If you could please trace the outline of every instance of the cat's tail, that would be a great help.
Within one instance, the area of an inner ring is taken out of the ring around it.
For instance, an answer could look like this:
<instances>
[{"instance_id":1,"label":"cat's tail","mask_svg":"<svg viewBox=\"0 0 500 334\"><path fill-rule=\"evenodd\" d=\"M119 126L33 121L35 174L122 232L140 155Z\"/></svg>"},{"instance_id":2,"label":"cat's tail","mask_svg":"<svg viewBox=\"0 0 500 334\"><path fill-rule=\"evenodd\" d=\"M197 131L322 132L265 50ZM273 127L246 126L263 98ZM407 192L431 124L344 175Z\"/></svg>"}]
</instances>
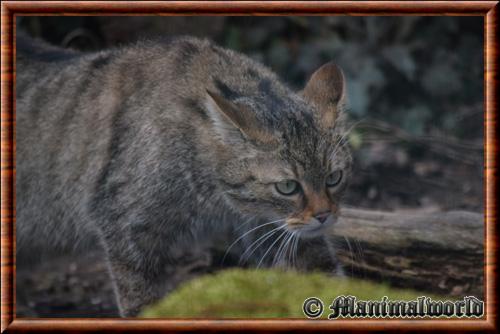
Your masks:
<instances>
[{"instance_id":1,"label":"cat's tail","mask_svg":"<svg viewBox=\"0 0 500 334\"><path fill-rule=\"evenodd\" d=\"M51 62L60 61L66 59L70 59L81 56L80 52L74 50L61 48L50 44L40 39L29 36L26 32L20 29L16 33L16 41L15 45L16 53L16 61L19 65L23 63L30 64L27 62Z\"/></svg>"}]
</instances>

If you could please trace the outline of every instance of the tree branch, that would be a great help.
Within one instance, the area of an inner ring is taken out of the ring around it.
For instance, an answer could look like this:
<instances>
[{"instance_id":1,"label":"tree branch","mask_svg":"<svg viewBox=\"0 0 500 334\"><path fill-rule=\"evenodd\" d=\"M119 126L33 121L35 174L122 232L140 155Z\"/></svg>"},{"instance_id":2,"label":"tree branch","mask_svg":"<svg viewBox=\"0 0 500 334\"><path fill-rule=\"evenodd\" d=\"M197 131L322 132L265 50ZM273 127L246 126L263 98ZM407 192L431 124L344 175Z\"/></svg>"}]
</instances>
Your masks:
<instances>
[{"instance_id":1,"label":"tree branch","mask_svg":"<svg viewBox=\"0 0 500 334\"><path fill-rule=\"evenodd\" d=\"M386 280L398 286L427 290L431 292L459 296L467 293L483 298L484 256L484 226L482 214L463 211L437 212L431 213L419 211L407 212L383 212L348 208L344 208L341 212L339 221L333 229L333 235L338 241L338 256L345 263L346 274L361 277L367 277Z\"/></svg>"}]
</instances>

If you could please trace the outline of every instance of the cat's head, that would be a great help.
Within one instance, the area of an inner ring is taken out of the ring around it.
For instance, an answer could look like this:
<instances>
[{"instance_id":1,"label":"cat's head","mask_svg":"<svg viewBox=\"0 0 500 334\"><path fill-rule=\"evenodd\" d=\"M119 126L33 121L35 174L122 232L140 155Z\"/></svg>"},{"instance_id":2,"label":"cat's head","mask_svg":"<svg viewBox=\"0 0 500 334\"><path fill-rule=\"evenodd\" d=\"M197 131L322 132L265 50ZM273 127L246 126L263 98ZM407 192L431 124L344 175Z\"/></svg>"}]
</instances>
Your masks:
<instances>
[{"instance_id":1,"label":"cat's head","mask_svg":"<svg viewBox=\"0 0 500 334\"><path fill-rule=\"evenodd\" d=\"M273 78L262 78L247 93L224 96L224 90L216 92L208 91L206 106L210 113L215 132L224 148L217 157L217 178L224 197L233 208L250 216L286 224L290 230L299 230L304 235L316 235L335 222L338 213L339 201L350 173L351 160L341 119L345 101L345 81L341 70L331 62L319 68L312 76L302 91L295 93L281 85Z\"/></svg>"}]
</instances>

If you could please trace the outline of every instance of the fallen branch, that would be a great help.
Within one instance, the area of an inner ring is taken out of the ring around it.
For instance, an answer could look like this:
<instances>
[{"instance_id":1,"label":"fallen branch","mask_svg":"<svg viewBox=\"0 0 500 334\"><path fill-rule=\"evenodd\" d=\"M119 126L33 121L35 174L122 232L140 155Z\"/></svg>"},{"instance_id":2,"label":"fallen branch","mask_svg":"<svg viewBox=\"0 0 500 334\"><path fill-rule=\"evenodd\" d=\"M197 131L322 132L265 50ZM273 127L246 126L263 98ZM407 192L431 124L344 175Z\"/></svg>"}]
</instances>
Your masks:
<instances>
[{"instance_id":1,"label":"fallen branch","mask_svg":"<svg viewBox=\"0 0 500 334\"><path fill-rule=\"evenodd\" d=\"M334 235L340 238L338 256L344 262L347 275L380 279L389 281L395 285L426 290L432 292L460 296L468 293L483 298L484 278L483 266L484 260L484 225L482 215L463 211L456 211L432 213L420 212L384 212L344 208L341 213L341 217L334 230Z\"/></svg>"}]
</instances>

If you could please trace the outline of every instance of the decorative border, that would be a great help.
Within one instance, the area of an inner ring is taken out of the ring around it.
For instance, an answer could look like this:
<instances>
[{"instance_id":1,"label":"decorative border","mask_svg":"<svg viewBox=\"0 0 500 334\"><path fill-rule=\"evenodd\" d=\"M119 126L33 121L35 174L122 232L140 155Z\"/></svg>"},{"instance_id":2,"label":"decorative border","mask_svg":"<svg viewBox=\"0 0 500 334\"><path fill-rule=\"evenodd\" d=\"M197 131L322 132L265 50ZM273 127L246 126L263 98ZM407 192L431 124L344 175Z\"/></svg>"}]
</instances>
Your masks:
<instances>
[{"instance_id":1,"label":"decorative border","mask_svg":"<svg viewBox=\"0 0 500 334\"><path fill-rule=\"evenodd\" d=\"M495 135L497 126L498 58L498 1L323 1L319 2L297 1L175 1L168 2L154 1L44 1L32 2L6 1L1 3L1 223L1 318L0 331L64 331L81 332L85 331L204 330L356 330L372 330L395 329L414 330L447 329L496 331L497 305L494 292L497 285L497 236L495 195L497 180L497 143ZM252 320L246 319L224 320L184 319L15 319L15 188L15 118L14 103L15 71L14 28L16 15L336 15L464 15L484 16L484 46L485 162L484 166L485 180L485 223L486 319L474 320L321 320L274 319Z\"/></svg>"}]
</instances>

